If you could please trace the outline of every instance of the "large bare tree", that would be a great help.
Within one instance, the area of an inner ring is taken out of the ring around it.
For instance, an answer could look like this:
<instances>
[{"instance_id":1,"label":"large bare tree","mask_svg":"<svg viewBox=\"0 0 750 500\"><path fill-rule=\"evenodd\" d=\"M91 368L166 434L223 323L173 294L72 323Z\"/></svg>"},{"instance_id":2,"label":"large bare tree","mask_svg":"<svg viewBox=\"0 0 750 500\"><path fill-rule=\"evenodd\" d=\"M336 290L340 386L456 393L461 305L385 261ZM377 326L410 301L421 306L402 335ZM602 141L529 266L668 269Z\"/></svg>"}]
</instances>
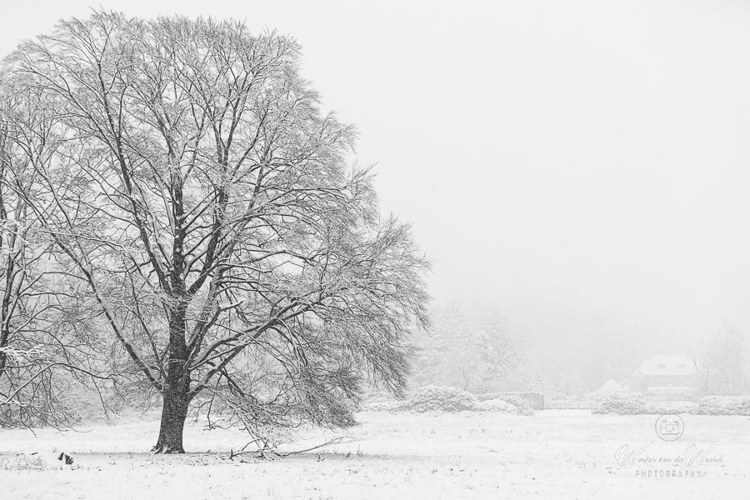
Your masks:
<instances>
[{"instance_id":1,"label":"large bare tree","mask_svg":"<svg viewBox=\"0 0 750 500\"><path fill-rule=\"evenodd\" d=\"M351 168L354 130L320 111L319 97L299 75L299 47L293 40L273 33L252 36L242 23L165 17L151 22L100 11L87 20L62 21L52 34L24 44L7 60L4 70L20 94L43 99L58 125L58 145L49 161L32 164L40 184L31 207L40 225L54 240L57 261L93 301L113 340L112 366L139 374L163 399L161 428L154 452L183 452L183 426L192 403L217 399L247 422L292 425L308 422L339 427L353 423L350 402L356 400L365 382L381 383L398 394L404 387L408 363L407 331L426 322L425 261L413 244L408 226L392 218L380 218L369 172ZM42 139L29 137L32 147Z\"/></svg>"}]
</instances>

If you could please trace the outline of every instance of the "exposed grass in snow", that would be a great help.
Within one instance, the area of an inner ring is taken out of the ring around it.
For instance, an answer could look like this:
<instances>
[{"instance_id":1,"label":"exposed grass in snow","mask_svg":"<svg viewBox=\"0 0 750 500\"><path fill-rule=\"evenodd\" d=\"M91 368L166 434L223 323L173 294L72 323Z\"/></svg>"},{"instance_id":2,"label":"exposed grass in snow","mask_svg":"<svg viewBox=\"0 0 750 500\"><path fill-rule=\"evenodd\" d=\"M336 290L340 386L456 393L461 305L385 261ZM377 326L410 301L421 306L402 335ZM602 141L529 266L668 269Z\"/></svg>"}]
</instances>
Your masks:
<instances>
[{"instance_id":1,"label":"exposed grass in snow","mask_svg":"<svg viewBox=\"0 0 750 500\"><path fill-rule=\"evenodd\" d=\"M49 429L38 430L36 439L28 430L0 430L0 498L100 499L185 498L410 498L575 498L618 499L647 498L674 499L744 498L750 485L750 421L747 417L686 415L683 438L671 443L661 441L654 433L654 416L592 415L585 411L544 410L531 417L493 413L416 414L361 413L361 425L347 432L352 440L319 451L272 461L258 460L245 456L229 460L229 450L242 448L248 438L237 430L204 431L200 425L191 422L186 432L185 445L192 452L181 456L150 455L147 451L154 442L158 426L152 415L147 422L121 422L116 425L97 425L63 433ZM691 470L683 464L675 469L674 464L619 466L614 456L625 443L635 449L651 442L643 456L656 458L682 455L692 443L703 449L717 442L709 456L716 461L691 468L701 471L701 478L636 478L635 469ZM330 433L312 432L289 448L308 448L335 435ZM73 466L65 466L54 459L63 450L75 459Z\"/></svg>"}]
</instances>

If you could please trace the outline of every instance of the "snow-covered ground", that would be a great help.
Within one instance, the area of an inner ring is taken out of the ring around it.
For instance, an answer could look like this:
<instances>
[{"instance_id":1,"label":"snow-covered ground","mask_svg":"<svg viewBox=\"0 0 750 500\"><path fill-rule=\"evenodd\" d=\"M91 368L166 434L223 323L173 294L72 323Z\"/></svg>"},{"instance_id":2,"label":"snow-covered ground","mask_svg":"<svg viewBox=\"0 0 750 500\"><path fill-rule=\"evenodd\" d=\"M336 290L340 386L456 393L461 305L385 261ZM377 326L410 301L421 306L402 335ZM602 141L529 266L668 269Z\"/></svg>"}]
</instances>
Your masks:
<instances>
[{"instance_id":1,"label":"snow-covered ground","mask_svg":"<svg viewBox=\"0 0 750 500\"><path fill-rule=\"evenodd\" d=\"M484 413L425 415L374 413L360 414L361 425L347 432L351 441L319 451L272 461L247 458L229 460L228 450L241 448L248 439L240 431L204 431L200 425L191 422L185 436L186 448L193 452L180 456L154 456L147 452L155 440L158 421L90 426L66 432L43 429L34 435L24 430L0 431L0 498L100 499L293 498L329 499L432 498L679 499L748 498L750 487L750 419L743 417L684 416L685 430L680 440L665 443L654 434L655 416L620 416L592 415L585 411L546 410L529 417ZM306 449L333 435L317 432L291 446ZM74 457L74 465L65 466L53 459L63 451ZM626 450L642 450L640 454L627 455ZM674 463L678 456L692 463Z\"/></svg>"}]
</instances>

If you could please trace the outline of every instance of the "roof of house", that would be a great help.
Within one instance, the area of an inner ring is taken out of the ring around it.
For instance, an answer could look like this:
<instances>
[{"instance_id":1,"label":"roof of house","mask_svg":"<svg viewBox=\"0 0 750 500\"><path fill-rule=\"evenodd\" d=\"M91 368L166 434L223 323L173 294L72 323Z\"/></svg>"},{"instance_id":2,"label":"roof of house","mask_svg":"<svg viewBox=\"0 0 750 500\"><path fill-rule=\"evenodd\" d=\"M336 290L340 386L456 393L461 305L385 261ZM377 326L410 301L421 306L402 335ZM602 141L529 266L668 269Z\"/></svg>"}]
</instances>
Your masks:
<instances>
[{"instance_id":1,"label":"roof of house","mask_svg":"<svg viewBox=\"0 0 750 500\"><path fill-rule=\"evenodd\" d=\"M649 376L691 376L696 374L696 369L693 360L687 356L681 355L668 355L658 354L642 362L634 375Z\"/></svg>"}]
</instances>

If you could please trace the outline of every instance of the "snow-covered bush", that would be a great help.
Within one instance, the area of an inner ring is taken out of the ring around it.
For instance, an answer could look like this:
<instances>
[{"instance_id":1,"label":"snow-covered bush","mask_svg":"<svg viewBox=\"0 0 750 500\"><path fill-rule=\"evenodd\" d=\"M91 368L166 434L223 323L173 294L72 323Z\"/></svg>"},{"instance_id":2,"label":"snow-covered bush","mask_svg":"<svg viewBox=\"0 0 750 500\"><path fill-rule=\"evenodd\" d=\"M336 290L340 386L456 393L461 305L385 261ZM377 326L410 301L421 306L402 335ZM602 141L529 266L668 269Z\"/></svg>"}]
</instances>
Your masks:
<instances>
[{"instance_id":1,"label":"snow-covered bush","mask_svg":"<svg viewBox=\"0 0 750 500\"><path fill-rule=\"evenodd\" d=\"M420 387L411 398L403 404L403 409L410 411L422 412L433 411L455 412L469 410L473 410L477 403L475 398L469 393L465 391L451 387L432 386Z\"/></svg>"},{"instance_id":2,"label":"snow-covered bush","mask_svg":"<svg viewBox=\"0 0 750 500\"><path fill-rule=\"evenodd\" d=\"M737 415L750 416L750 397L726 396L711 396L703 399L698 406L696 413L704 415Z\"/></svg>"},{"instance_id":3,"label":"snow-covered bush","mask_svg":"<svg viewBox=\"0 0 750 500\"><path fill-rule=\"evenodd\" d=\"M594 408L592 413L612 413L622 415L649 414L687 414L710 415L739 415L750 416L750 397L718 396L705 397L698 403L690 401L667 401L646 397L639 395L630 394L610 397Z\"/></svg>"},{"instance_id":4,"label":"snow-covered bush","mask_svg":"<svg viewBox=\"0 0 750 500\"><path fill-rule=\"evenodd\" d=\"M514 395L499 395L496 399L500 400L512 405L516 408L516 413L520 415L529 416L534 415L534 410L528 400L522 397Z\"/></svg>"},{"instance_id":5,"label":"snow-covered bush","mask_svg":"<svg viewBox=\"0 0 750 500\"><path fill-rule=\"evenodd\" d=\"M620 395L610 396L599 404L593 407L592 413L610 413L622 415L653 414L694 414L698 412L698 404L688 401L667 401L644 397L643 395L637 394L626 394Z\"/></svg>"},{"instance_id":6,"label":"snow-covered bush","mask_svg":"<svg viewBox=\"0 0 750 500\"><path fill-rule=\"evenodd\" d=\"M469 411L496 412L523 415L533 415L533 410L528 401L518 396L498 394L496 398L482 400L467 392L453 387L437 386L426 386L417 389L409 400L401 401L380 397L374 397L365 402L361 408L367 411L394 412L410 411L415 412L450 412Z\"/></svg>"},{"instance_id":7,"label":"snow-covered bush","mask_svg":"<svg viewBox=\"0 0 750 500\"><path fill-rule=\"evenodd\" d=\"M601 414L611 413L621 415L628 415L645 414L649 413L648 404L641 395L619 395L609 397L592 409L592 413Z\"/></svg>"}]
</instances>

